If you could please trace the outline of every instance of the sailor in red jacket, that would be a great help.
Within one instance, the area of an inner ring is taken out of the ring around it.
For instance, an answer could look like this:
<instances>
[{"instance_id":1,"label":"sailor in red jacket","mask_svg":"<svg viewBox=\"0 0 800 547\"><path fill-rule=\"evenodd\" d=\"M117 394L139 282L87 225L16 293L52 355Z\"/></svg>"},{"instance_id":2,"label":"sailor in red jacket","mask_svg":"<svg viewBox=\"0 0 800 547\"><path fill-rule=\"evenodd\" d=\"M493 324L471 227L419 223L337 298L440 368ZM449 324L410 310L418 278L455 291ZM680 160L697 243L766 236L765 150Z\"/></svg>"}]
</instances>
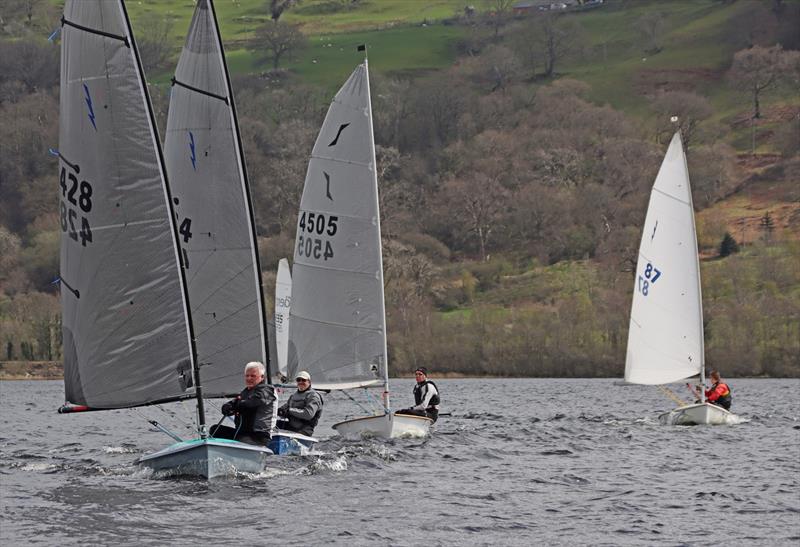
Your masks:
<instances>
[{"instance_id":1,"label":"sailor in red jacket","mask_svg":"<svg viewBox=\"0 0 800 547\"><path fill-rule=\"evenodd\" d=\"M723 382L717 370L710 370L709 377L712 383L711 388L705 390L706 401L730 411L732 400L731 390L728 385ZM693 388L691 388L698 400L700 397L700 392Z\"/></svg>"}]
</instances>

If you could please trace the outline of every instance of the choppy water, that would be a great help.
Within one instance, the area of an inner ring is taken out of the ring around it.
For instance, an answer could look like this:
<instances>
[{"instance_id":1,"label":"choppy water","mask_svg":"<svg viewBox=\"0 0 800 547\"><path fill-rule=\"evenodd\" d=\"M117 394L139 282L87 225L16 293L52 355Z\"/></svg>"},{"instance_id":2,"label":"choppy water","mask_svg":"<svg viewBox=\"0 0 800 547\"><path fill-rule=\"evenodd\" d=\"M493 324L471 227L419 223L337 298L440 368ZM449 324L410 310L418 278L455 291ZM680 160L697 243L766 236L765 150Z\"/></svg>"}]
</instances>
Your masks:
<instances>
[{"instance_id":1,"label":"choppy water","mask_svg":"<svg viewBox=\"0 0 800 547\"><path fill-rule=\"evenodd\" d=\"M734 411L745 419L740 425L719 427L673 427L657 425L657 411L670 409L671 403L654 388L616 385L610 380L458 380L437 380L450 416L441 418L430 439L346 442L336 438L329 426L354 410L353 404L337 395L327 396L317 455L276 458L266 473L212 482L157 479L131 464L140 455L166 446L171 439L153 430L136 411L113 411L59 416L54 411L64 398L62 382L0 382L0 498L0 543L58 545L268 544L313 545L521 545L546 544L639 545L799 545L800 537L800 380L733 380ZM183 432L178 424L189 421L192 405L165 405L176 416L151 408L140 411ZM394 398L399 407L410 399L412 380L393 381Z\"/></svg>"}]
</instances>

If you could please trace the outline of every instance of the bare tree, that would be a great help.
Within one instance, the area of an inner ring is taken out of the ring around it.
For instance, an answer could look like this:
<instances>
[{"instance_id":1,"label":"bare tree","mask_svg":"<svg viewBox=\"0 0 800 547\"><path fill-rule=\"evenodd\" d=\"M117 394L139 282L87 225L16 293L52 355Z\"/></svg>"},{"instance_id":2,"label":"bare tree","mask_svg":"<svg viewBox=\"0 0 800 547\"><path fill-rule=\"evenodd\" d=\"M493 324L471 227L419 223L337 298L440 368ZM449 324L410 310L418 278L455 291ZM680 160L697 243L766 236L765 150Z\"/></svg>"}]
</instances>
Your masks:
<instances>
[{"instance_id":1,"label":"bare tree","mask_svg":"<svg viewBox=\"0 0 800 547\"><path fill-rule=\"evenodd\" d=\"M173 27L173 22L171 18L166 18L153 13L148 13L142 19L142 24L136 26L142 29L136 36L137 44L145 71L160 68L167 62L173 50L173 46L170 37Z\"/></svg>"},{"instance_id":2,"label":"bare tree","mask_svg":"<svg viewBox=\"0 0 800 547\"><path fill-rule=\"evenodd\" d=\"M511 8L515 0L484 0L484 4L488 23L493 29L493 36L495 41L497 41L499 36L499 31L507 22L511 13Z\"/></svg>"},{"instance_id":3,"label":"bare tree","mask_svg":"<svg viewBox=\"0 0 800 547\"><path fill-rule=\"evenodd\" d=\"M482 173L472 173L462 178L452 180L445 184L443 197L450 213L451 228L457 232L456 237L463 237L470 234L477 240L481 261L488 261L487 244L501 222L501 214L507 207L508 192L497 180Z\"/></svg>"},{"instance_id":4,"label":"bare tree","mask_svg":"<svg viewBox=\"0 0 800 547\"><path fill-rule=\"evenodd\" d=\"M270 14L272 20L277 22L283 13L294 5L299 4L301 0L268 0L268 7Z\"/></svg>"},{"instance_id":5,"label":"bare tree","mask_svg":"<svg viewBox=\"0 0 800 547\"><path fill-rule=\"evenodd\" d=\"M578 22L573 19L566 19L561 15L549 12L539 17L537 35L544 58L545 77L550 77L554 74L556 65L561 60L581 47L583 38L582 33L582 28Z\"/></svg>"},{"instance_id":6,"label":"bare tree","mask_svg":"<svg viewBox=\"0 0 800 547\"><path fill-rule=\"evenodd\" d=\"M698 126L702 121L708 119L713 113L713 108L709 100L695 93L678 91L669 91L661 94L654 99L653 106L657 114L658 123L656 130L657 141L661 142L662 138L671 136L676 129L680 129L684 144L687 149L694 143ZM670 120L672 116L678 117L677 128Z\"/></svg>"},{"instance_id":7,"label":"bare tree","mask_svg":"<svg viewBox=\"0 0 800 547\"><path fill-rule=\"evenodd\" d=\"M662 51L662 37L666 26L666 22L662 13L649 11L638 19L637 24L640 33L643 40L644 52L651 55Z\"/></svg>"},{"instance_id":8,"label":"bare tree","mask_svg":"<svg viewBox=\"0 0 800 547\"><path fill-rule=\"evenodd\" d=\"M728 76L733 86L747 93L751 97L753 108L753 118L757 119L761 118L760 100L764 93L777 87L785 79L787 64L790 58L784 55L784 51L780 45L769 47L754 46L750 49L742 50L734 54L733 63L729 72Z\"/></svg>"},{"instance_id":9,"label":"bare tree","mask_svg":"<svg viewBox=\"0 0 800 547\"><path fill-rule=\"evenodd\" d=\"M250 47L260 52L266 52L266 60L271 61L273 69L278 69L281 59L294 56L308 45L308 41L296 26L291 25L275 20L266 23L256 31L256 35Z\"/></svg>"}]
</instances>

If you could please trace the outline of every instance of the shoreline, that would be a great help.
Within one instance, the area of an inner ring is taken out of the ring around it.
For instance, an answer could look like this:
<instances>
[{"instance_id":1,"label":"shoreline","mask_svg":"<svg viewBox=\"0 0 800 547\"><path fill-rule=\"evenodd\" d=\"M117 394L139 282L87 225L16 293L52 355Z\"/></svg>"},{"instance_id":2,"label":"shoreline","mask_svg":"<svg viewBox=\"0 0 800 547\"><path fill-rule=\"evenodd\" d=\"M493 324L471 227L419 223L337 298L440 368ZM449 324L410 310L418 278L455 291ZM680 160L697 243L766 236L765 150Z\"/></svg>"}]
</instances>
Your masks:
<instances>
[{"instance_id":1,"label":"shoreline","mask_svg":"<svg viewBox=\"0 0 800 547\"><path fill-rule=\"evenodd\" d=\"M59 361L37 361L33 362L23 361L0 361L0 381L41 380L63 380L63 364ZM440 374L433 373L428 377L433 380L452 379L501 379L524 378L546 378L535 376L521 376L479 375L475 374L447 372ZM797 379L797 376L775 377L760 375L762 376L737 376L736 379ZM413 375L409 372L391 377L391 379L413 379ZM603 378L621 381L623 376L601 376L591 378ZM567 376L561 376L560 379L579 379L579 377Z\"/></svg>"}]
</instances>

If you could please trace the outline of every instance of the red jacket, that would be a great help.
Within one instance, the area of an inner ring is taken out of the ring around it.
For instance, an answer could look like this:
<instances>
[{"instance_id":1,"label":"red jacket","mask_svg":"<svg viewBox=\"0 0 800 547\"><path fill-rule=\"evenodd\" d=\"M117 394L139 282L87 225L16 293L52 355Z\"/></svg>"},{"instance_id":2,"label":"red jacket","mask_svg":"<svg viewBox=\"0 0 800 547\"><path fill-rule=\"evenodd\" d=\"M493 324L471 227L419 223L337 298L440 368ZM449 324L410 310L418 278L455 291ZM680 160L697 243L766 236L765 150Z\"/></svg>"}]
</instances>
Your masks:
<instances>
[{"instance_id":1,"label":"red jacket","mask_svg":"<svg viewBox=\"0 0 800 547\"><path fill-rule=\"evenodd\" d=\"M709 389L705 391L706 399L710 402L714 402L721 398L726 396L730 394L730 389L725 383L721 382L716 384Z\"/></svg>"}]
</instances>

